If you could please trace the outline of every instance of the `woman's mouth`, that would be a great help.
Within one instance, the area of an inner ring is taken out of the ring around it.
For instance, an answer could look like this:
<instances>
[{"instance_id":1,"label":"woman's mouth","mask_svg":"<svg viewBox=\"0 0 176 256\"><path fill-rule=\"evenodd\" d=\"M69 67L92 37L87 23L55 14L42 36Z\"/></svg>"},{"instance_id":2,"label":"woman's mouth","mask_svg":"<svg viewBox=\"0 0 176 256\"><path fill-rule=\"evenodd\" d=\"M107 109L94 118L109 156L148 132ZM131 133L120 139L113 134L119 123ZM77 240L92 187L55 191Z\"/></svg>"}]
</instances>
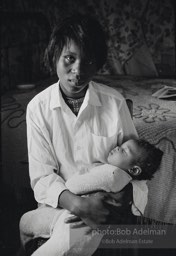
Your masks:
<instances>
[{"instance_id":1,"label":"woman's mouth","mask_svg":"<svg viewBox=\"0 0 176 256\"><path fill-rule=\"evenodd\" d=\"M74 78L75 79L68 79L69 84L72 86L82 86L83 82L79 80Z\"/></svg>"},{"instance_id":2,"label":"woman's mouth","mask_svg":"<svg viewBox=\"0 0 176 256\"><path fill-rule=\"evenodd\" d=\"M78 84L78 79L69 79L68 81L71 83L76 84Z\"/></svg>"}]
</instances>

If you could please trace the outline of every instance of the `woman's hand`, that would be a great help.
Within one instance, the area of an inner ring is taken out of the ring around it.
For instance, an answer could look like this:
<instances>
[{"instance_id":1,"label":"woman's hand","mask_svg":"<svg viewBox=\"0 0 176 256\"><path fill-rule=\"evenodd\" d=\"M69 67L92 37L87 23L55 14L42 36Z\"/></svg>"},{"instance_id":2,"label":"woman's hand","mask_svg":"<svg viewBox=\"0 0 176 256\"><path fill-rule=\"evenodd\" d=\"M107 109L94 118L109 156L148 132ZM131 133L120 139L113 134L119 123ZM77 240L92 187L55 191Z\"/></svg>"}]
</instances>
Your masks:
<instances>
[{"instance_id":1,"label":"woman's hand","mask_svg":"<svg viewBox=\"0 0 176 256\"><path fill-rule=\"evenodd\" d=\"M83 221L84 223L92 228L96 228L100 225L105 224L107 220L110 213L109 209L107 208L105 204L107 196L107 193L102 192L98 192L94 194L92 194L88 197L81 197L82 201L79 216Z\"/></svg>"},{"instance_id":2,"label":"woman's hand","mask_svg":"<svg viewBox=\"0 0 176 256\"><path fill-rule=\"evenodd\" d=\"M106 206L110 211L109 218L106 224L129 224L134 222L135 220L135 218L131 211L131 207L133 200L133 194L132 185L130 182L124 189L119 192L115 193L107 193L106 202L105 200Z\"/></svg>"},{"instance_id":3,"label":"woman's hand","mask_svg":"<svg viewBox=\"0 0 176 256\"><path fill-rule=\"evenodd\" d=\"M98 192L98 193L92 195L88 197L79 197L77 206L75 208L75 212L71 212L77 216L74 216L70 217L64 221L66 222L64 223L69 223L71 224L71 228L76 228L87 225L88 226L92 228L96 228L100 225L105 223L108 217L109 213L109 211L104 204L105 198L107 196L106 193L102 192Z\"/></svg>"},{"instance_id":4,"label":"woman's hand","mask_svg":"<svg viewBox=\"0 0 176 256\"><path fill-rule=\"evenodd\" d=\"M66 223L70 223L72 228L76 228L85 225L85 224L93 228L95 228L103 224L126 224L130 222L129 216L132 216L131 212L132 194L132 186L133 185L129 184L121 191L117 193L98 192L94 194L89 195L89 197L80 198L79 212L76 217L71 217L65 220Z\"/></svg>"},{"instance_id":5,"label":"woman's hand","mask_svg":"<svg viewBox=\"0 0 176 256\"><path fill-rule=\"evenodd\" d=\"M78 217L84 221L84 223L91 227L96 227L101 224L105 223L107 219L109 214L109 210L107 208L104 204L107 193L101 192L96 193L91 195L92 196L84 197L78 196L72 193L68 190L64 190L60 196L59 201L59 206L70 211L72 214Z\"/></svg>"}]
</instances>

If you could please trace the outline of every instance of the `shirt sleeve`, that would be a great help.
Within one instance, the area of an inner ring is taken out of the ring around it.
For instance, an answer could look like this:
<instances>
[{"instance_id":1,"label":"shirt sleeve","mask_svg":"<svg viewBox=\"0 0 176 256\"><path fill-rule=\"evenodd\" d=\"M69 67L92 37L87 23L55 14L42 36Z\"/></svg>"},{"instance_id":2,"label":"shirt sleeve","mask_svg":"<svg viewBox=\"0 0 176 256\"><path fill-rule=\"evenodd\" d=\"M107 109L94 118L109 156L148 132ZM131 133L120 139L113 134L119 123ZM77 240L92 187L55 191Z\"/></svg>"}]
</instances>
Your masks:
<instances>
[{"instance_id":1,"label":"shirt sleeve","mask_svg":"<svg viewBox=\"0 0 176 256\"><path fill-rule=\"evenodd\" d=\"M129 110L125 100L124 98L121 102L119 109L119 119L121 130L120 128L120 133L118 139L118 143L121 144L129 139L134 139L138 138L138 135L135 127Z\"/></svg>"},{"instance_id":2,"label":"shirt sleeve","mask_svg":"<svg viewBox=\"0 0 176 256\"><path fill-rule=\"evenodd\" d=\"M52 144L48 133L46 128L40 124L34 112L28 106L27 109L26 122L27 120L27 139L28 149L29 169L29 173L32 187L34 191L34 195L37 202L40 203L49 205L57 209L58 203L58 199L61 193L66 190L65 183L62 177L58 175L59 171L59 168Z\"/></svg>"}]
</instances>

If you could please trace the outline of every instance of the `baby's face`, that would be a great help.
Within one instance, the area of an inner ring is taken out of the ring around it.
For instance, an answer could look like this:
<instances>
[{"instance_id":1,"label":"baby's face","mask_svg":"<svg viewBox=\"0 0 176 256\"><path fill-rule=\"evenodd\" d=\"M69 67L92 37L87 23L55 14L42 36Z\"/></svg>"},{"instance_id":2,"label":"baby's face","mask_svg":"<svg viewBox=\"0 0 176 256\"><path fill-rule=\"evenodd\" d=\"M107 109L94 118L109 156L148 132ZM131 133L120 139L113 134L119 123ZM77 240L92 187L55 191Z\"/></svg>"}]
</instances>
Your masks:
<instances>
[{"instance_id":1,"label":"baby's face","mask_svg":"<svg viewBox=\"0 0 176 256\"><path fill-rule=\"evenodd\" d=\"M116 166L124 170L126 170L132 168L134 164L134 160L135 161L139 158L140 154L140 150L138 146L134 140L128 140L120 146L113 149L109 154L107 159L109 164Z\"/></svg>"}]
</instances>

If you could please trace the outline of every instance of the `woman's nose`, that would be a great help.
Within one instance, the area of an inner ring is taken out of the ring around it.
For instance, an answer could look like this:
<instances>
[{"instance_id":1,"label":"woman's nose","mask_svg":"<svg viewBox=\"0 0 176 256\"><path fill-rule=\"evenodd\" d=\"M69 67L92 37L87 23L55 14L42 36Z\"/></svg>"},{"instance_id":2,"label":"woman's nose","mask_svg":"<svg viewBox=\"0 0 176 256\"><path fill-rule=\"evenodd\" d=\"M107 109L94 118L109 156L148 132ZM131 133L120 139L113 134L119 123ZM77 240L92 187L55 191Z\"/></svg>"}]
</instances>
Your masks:
<instances>
[{"instance_id":1,"label":"woman's nose","mask_svg":"<svg viewBox=\"0 0 176 256\"><path fill-rule=\"evenodd\" d=\"M72 73L79 76L80 74L80 61L75 61L77 62L73 63L71 71Z\"/></svg>"}]
</instances>

